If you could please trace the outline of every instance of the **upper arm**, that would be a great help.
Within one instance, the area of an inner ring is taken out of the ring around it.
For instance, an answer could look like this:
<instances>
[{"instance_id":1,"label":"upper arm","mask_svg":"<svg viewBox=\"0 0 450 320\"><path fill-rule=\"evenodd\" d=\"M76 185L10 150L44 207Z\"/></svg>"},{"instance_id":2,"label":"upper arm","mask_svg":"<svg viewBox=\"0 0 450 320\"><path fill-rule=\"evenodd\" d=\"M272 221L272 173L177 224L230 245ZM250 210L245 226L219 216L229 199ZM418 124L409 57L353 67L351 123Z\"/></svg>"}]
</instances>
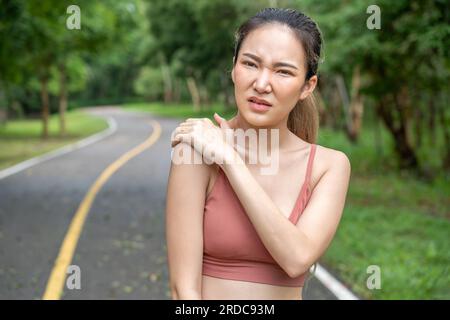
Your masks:
<instances>
[{"instance_id":1,"label":"upper arm","mask_svg":"<svg viewBox=\"0 0 450 320\"><path fill-rule=\"evenodd\" d=\"M171 160L171 165L168 182L166 204L166 235L168 256L169 276L171 289L199 293L201 292L201 285L203 250L203 217L206 191L209 180L210 172L206 164L195 164L191 161L190 164L175 164ZM174 155L180 152L195 152L192 147L184 143L180 143L173 148Z\"/></svg>"},{"instance_id":2,"label":"upper arm","mask_svg":"<svg viewBox=\"0 0 450 320\"><path fill-rule=\"evenodd\" d=\"M347 156L343 152L335 151L332 156L329 167L317 183L314 189L309 201L298 222L297 226L306 236L311 246L311 251L305 258L305 265L310 266L320 258L326 250L331 242L335 234L343 212L350 178L351 170L350 162Z\"/></svg>"}]
</instances>

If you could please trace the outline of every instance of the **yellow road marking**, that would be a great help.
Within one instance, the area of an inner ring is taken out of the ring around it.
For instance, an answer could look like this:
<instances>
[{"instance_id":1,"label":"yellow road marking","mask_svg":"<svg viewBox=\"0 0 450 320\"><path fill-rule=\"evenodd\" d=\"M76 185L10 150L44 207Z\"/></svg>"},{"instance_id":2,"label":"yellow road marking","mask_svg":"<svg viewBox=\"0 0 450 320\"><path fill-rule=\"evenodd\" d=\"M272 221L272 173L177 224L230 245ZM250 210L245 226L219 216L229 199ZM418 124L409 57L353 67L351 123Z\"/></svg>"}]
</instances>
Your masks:
<instances>
[{"instance_id":1,"label":"yellow road marking","mask_svg":"<svg viewBox=\"0 0 450 320\"><path fill-rule=\"evenodd\" d=\"M161 134L161 127L158 122L152 119L151 123L153 131L149 138L139 145L124 154L118 159L107 167L96 180L89 190L78 208L67 232L49 278L43 298L45 300L59 300L63 291L67 269L72 260L86 217L97 194L102 187L113 174L122 166L131 159L139 154L154 144L159 138Z\"/></svg>"}]
</instances>

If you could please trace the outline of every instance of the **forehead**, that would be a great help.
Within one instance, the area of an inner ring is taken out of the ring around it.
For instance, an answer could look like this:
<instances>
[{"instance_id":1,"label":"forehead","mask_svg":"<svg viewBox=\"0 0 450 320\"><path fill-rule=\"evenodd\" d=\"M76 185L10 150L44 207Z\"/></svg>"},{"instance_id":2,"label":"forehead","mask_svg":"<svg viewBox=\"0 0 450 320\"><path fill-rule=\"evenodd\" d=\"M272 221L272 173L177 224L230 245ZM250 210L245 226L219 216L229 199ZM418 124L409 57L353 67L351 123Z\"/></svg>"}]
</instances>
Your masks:
<instances>
[{"instance_id":1,"label":"forehead","mask_svg":"<svg viewBox=\"0 0 450 320\"><path fill-rule=\"evenodd\" d=\"M304 62L305 57L303 47L301 43L292 30L287 26L276 23L272 23L258 28L249 33L243 42L239 53L250 52L257 55L267 62L289 61L296 64L297 66L301 66Z\"/></svg>"}]
</instances>

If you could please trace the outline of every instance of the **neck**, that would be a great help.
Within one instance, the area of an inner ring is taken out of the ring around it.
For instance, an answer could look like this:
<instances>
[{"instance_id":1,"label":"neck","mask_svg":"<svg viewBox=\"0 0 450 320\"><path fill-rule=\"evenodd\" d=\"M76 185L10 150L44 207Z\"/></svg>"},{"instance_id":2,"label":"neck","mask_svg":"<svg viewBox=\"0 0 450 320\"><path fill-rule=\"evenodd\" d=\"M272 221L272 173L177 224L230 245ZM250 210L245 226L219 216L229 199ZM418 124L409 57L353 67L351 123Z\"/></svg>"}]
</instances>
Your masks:
<instances>
[{"instance_id":1,"label":"neck","mask_svg":"<svg viewBox=\"0 0 450 320\"><path fill-rule=\"evenodd\" d=\"M267 140L266 147L269 152L272 152L272 148L276 148L280 151L284 150L289 149L289 146L292 146L292 137L293 133L288 129L287 124L287 118L283 119L281 122L274 125L266 126L255 126L248 123L238 112L234 118L230 120L230 124L231 128L236 129L243 129L245 133L248 129L252 129L256 131L257 146L255 146L259 148L263 146L259 145L265 141L260 141L262 134L266 134L267 137L266 142ZM258 150L251 150L248 148L252 147L250 143L245 143L245 150L249 152L254 152ZM278 138L276 135L272 137L271 129L274 129L278 131ZM278 142L274 140L272 145L272 140L277 138Z\"/></svg>"}]
</instances>

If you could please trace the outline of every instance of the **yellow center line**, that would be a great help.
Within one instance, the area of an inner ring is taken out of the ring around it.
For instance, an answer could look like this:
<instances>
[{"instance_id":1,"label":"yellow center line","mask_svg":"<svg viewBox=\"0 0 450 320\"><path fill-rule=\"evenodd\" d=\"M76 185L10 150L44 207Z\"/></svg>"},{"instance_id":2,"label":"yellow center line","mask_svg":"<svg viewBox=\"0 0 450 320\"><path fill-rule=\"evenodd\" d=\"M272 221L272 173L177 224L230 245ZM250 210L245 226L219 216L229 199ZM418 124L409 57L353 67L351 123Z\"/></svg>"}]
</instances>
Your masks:
<instances>
[{"instance_id":1,"label":"yellow center line","mask_svg":"<svg viewBox=\"0 0 450 320\"><path fill-rule=\"evenodd\" d=\"M149 123L153 126L153 131L149 138L139 145L124 154L118 159L107 167L96 180L87 193L74 216L62 244L58 255L49 278L43 298L45 300L59 300L62 294L67 271L68 267L71 262L86 218L93 202L97 194L102 187L113 174L128 161L153 145L159 139L162 130L160 124L154 120Z\"/></svg>"}]
</instances>

